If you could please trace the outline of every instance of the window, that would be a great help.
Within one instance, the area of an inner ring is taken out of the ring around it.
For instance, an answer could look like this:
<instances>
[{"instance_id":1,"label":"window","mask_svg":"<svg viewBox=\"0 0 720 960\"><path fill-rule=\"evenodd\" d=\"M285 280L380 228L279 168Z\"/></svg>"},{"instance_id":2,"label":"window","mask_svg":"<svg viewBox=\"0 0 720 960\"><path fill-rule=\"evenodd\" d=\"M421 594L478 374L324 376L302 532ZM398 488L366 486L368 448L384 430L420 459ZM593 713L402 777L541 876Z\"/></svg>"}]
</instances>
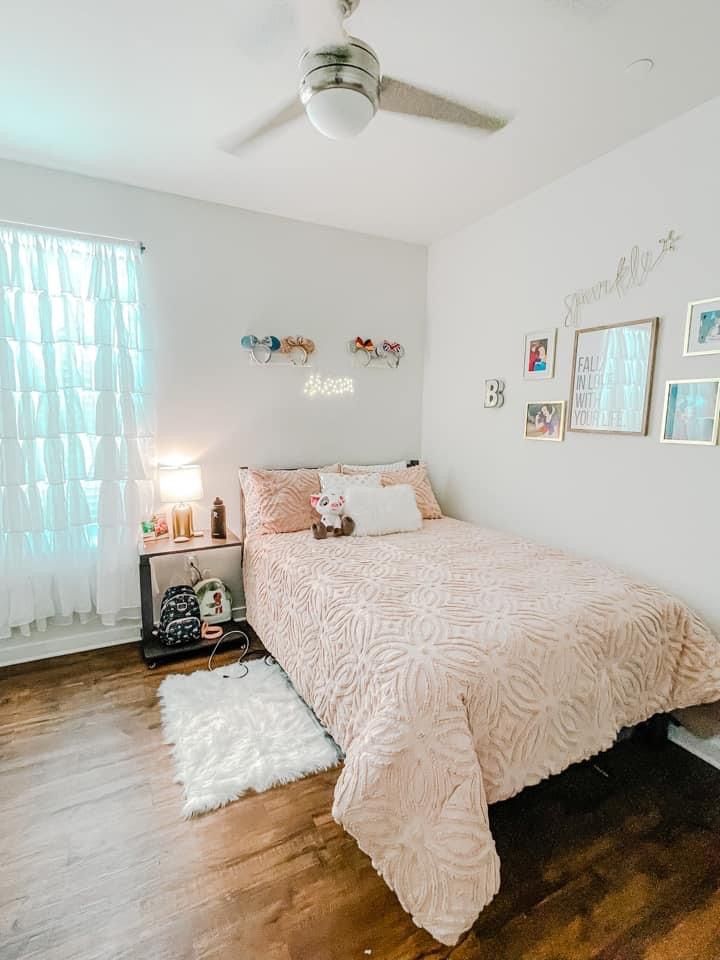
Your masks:
<instances>
[{"instance_id":1,"label":"window","mask_svg":"<svg viewBox=\"0 0 720 960\"><path fill-rule=\"evenodd\" d=\"M151 503L152 487L146 471L152 440L149 354L140 295L141 252L138 246L0 225L0 638L8 637L13 626L28 634L31 623L42 629L51 616L61 621L80 613L82 619L97 611L106 624L137 611L136 541L139 521Z\"/></svg>"}]
</instances>

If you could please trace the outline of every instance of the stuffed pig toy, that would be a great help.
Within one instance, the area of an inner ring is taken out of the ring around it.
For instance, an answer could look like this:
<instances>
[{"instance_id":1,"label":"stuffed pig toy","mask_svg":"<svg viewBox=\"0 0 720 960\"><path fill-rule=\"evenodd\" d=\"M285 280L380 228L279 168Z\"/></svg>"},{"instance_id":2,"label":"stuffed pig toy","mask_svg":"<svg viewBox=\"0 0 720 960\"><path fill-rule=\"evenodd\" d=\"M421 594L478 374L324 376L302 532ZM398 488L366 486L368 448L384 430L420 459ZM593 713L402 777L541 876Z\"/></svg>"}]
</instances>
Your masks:
<instances>
[{"instance_id":1,"label":"stuffed pig toy","mask_svg":"<svg viewBox=\"0 0 720 960\"><path fill-rule=\"evenodd\" d=\"M317 539L325 539L328 535L337 536L349 536L353 532L355 525L352 519L343 515L345 501L343 495L337 494L320 493L310 497L311 506L320 514L320 521L313 522L312 527L313 536Z\"/></svg>"}]
</instances>

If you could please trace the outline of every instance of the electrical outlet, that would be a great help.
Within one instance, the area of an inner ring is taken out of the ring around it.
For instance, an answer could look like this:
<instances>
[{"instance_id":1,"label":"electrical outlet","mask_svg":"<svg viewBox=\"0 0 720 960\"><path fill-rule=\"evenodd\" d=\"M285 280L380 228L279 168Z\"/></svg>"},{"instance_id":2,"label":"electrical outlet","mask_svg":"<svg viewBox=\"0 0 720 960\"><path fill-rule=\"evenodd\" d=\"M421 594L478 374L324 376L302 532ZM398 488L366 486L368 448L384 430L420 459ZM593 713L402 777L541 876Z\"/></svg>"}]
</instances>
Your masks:
<instances>
[{"instance_id":1,"label":"electrical outlet","mask_svg":"<svg viewBox=\"0 0 720 960\"><path fill-rule=\"evenodd\" d=\"M201 578L197 556L194 554L186 554L184 558L184 571L188 582L193 585Z\"/></svg>"}]
</instances>

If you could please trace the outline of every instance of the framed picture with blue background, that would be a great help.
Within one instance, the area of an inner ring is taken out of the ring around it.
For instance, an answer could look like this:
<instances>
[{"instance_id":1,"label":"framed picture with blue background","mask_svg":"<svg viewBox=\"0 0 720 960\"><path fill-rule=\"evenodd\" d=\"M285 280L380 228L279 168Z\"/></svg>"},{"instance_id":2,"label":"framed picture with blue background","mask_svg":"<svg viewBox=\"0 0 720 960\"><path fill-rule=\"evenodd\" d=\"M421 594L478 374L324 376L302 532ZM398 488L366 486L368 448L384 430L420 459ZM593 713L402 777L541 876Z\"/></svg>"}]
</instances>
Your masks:
<instances>
[{"instance_id":1,"label":"framed picture with blue background","mask_svg":"<svg viewBox=\"0 0 720 960\"><path fill-rule=\"evenodd\" d=\"M527 333L524 339L523 358L523 375L525 379L550 379L554 377L555 356L557 329L553 328Z\"/></svg>"},{"instance_id":2,"label":"framed picture with blue background","mask_svg":"<svg viewBox=\"0 0 720 960\"><path fill-rule=\"evenodd\" d=\"M689 303L686 325L684 352L685 356L720 354L720 297L717 298L697 301Z\"/></svg>"},{"instance_id":3,"label":"framed picture with blue background","mask_svg":"<svg viewBox=\"0 0 720 960\"><path fill-rule=\"evenodd\" d=\"M672 443L712 445L717 443L720 412L720 378L667 381L661 442Z\"/></svg>"}]
</instances>

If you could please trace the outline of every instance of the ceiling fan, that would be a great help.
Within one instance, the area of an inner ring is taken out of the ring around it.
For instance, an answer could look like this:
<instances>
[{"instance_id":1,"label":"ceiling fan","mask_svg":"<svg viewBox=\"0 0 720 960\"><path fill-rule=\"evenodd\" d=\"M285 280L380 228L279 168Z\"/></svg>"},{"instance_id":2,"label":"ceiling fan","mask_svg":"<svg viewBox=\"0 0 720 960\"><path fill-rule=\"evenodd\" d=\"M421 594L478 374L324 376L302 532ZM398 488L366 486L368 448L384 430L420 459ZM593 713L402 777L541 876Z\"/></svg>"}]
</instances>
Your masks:
<instances>
[{"instance_id":1,"label":"ceiling fan","mask_svg":"<svg viewBox=\"0 0 720 960\"><path fill-rule=\"evenodd\" d=\"M318 131L332 140L355 137L369 124L378 109L438 121L489 132L501 129L509 121L499 115L486 113L383 74L376 53L369 45L345 32L344 21L356 10L359 0L297 0L301 17L312 18L319 10L322 38L315 33L315 40L300 58L300 81L298 95L253 130L225 139L222 145L227 152L236 153L263 136L288 124L304 113Z\"/></svg>"}]
</instances>

